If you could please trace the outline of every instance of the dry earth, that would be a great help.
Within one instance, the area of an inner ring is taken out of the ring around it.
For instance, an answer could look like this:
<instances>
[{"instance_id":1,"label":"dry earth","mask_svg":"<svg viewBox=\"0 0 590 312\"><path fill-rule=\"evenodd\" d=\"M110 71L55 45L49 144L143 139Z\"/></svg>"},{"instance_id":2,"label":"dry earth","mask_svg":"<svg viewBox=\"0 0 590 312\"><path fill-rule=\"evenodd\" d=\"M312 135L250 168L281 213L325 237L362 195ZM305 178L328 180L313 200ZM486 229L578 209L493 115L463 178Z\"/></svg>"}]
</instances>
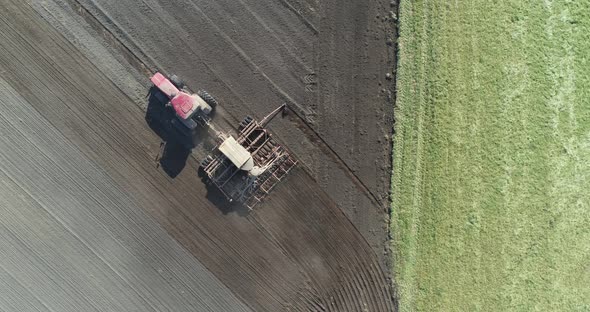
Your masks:
<instances>
[{"instance_id":1,"label":"dry earth","mask_svg":"<svg viewBox=\"0 0 590 312\"><path fill-rule=\"evenodd\" d=\"M389 311L394 309L386 259L390 119L389 86L380 70L391 65L385 40L387 34L386 7L372 0L367 7L355 7L356 2L316 2L205 1L125 1L28 1L13 1L1 13L0 59L2 102L1 180L3 184L2 235L7 252L1 262L2 288L9 294L0 301L8 310L28 304L30 309L69 311L104 310L145 310L280 311ZM288 102L296 114L274 121L271 128L303 163L273 193L267 201L250 214L225 206L213 190L207 190L196 175L198 161L208 144L199 144L192 157L185 157L174 179L152 162L161 141L144 120L148 74L156 70L177 73L194 89L203 87L218 97L221 103L214 126L226 130L246 113L260 117L282 102Z\"/></svg>"}]
</instances>

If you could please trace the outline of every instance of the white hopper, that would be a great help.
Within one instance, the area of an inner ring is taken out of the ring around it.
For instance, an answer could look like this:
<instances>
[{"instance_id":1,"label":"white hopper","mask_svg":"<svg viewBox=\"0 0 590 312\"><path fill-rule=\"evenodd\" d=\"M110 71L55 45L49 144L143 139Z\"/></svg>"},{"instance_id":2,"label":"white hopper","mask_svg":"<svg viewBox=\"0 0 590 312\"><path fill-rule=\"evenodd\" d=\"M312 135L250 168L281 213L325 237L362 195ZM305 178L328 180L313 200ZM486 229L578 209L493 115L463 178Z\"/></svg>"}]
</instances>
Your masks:
<instances>
[{"instance_id":1,"label":"white hopper","mask_svg":"<svg viewBox=\"0 0 590 312\"><path fill-rule=\"evenodd\" d=\"M254 163L251 154L231 136L230 136L219 146L219 150L238 168L242 170L249 171L254 167Z\"/></svg>"}]
</instances>

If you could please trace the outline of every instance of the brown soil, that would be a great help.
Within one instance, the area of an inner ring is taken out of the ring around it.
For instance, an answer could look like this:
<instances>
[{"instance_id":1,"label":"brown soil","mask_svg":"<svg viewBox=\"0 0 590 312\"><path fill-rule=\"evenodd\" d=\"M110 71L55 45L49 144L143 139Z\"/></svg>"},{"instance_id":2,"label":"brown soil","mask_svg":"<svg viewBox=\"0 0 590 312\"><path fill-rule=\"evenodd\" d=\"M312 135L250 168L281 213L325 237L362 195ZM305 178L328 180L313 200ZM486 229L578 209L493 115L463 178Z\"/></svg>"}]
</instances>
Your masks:
<instances>
[{"instance_id":1,"label":"brown soil","mask_svg":"<svg viewBox=\"0 0 590 312\"><path fill-rule=\"evenodd\" d=\"M242 309L240 301L255 311L391 311L394 307L387 270L387 195L390 167L391 104L388 100L390 83L380 71L393 65L385 40L391 24L383 19L388 9L375 0L367 3L328 1L320 5L314 1L179 1L110 1L97 4L90 1L56 0L30 6L13 0L4 17L0 62L4 79L68 145L75 149L85 162L71 162L72 169L65 168L67 179L84 189L84 173L75 169L87 163L104 175L116 192L91 199L107 209L121 200L114 194L125 193L129 206L117 206L123 215L138 214L157 224L216 278L202 287L233 293L240 300L233 303L231 296L209 310ZM197 176L198 161L206 151L206 144L200 144L174 180L154 166L153 158L159 148L159 138L145 122L143 110L147 101L138 96L137 84L148 86L145 75L157 69L182 76L193 89L205 88L222 102L214 126L226 130L244 115L262 116L286 100L296 113L273 122L271 128L303 163L252 214L226 205L215 191L206 189ZM4 173L34 197L38 186L15 169L2 164ZM79 14L71 21L57 17L59 11L74 13ZM113 223L112 214L93 217L105 224ZM130 82L116 76L117 70L127 71ZM96 40L107 53L88 48ZM148 246L149 257L163 257ZM201 278L188 272L183 273L194 281ZM97 247L93 251L99 255L105 250ZM2 146L10 150L13 140ZM184 310L180 304L170 309ZM106 186L96 182L99 191Z\"/></svg>"}]
</instances>

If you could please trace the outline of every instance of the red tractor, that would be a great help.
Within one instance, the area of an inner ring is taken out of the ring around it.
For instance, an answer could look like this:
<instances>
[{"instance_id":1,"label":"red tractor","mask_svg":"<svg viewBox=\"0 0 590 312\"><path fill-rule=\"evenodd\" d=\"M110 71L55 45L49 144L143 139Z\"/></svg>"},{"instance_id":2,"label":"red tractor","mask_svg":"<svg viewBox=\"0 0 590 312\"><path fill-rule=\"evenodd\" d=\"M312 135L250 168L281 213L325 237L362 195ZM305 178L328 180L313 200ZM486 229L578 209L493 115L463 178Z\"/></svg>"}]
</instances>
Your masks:
<instances>
[{"instance_id":1,"label":"red tractor","mask_svg":"<svg viewBox=\"0 0 590 312\"><path fill-rule=\"evenodd\" d=\"M160 91L155 94L161 102L165 103L166 106L171 106L173 109L177 118L185 129L179 127L182 132L191 133L199 125L208 125L210 120L210 114L217 104L217 101L205 91L198 91L197 94L191 94L177 76L173 75L168 78L158 72L152 76L150 80Z\"/></svg>"}]
</instances>

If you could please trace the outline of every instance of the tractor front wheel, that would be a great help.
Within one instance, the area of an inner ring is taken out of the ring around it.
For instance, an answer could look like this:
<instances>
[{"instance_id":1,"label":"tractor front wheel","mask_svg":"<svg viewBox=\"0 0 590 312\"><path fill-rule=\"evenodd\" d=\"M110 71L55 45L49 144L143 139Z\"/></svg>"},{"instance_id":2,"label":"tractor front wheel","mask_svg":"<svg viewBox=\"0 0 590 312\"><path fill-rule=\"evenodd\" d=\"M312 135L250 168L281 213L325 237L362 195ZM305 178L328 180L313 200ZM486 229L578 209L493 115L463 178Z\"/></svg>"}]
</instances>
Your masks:
<instances>
[{"instance_id":1,"label":"tractor front wheel","mask_svg":"<svg viewBox=\"0 0 590 312\"><path fill-rule=\"evenodd\" d=\"M199 96L200 97L213 109L217 106L218 103L216 99L207 92L203 90L199 90L197 93Z\"/></svg>"},{"instance_id":2,"label":"tractor front wheel","mask_svg":"<svg viewBox=\"0 0 590 312\"><path fill-rule=\"evenodd\" d=\"M176 75L171 75L169 78L170 82L177 88L179 89L183 89L184 87L184 82Z\"/></svg>"}]
</instances>

